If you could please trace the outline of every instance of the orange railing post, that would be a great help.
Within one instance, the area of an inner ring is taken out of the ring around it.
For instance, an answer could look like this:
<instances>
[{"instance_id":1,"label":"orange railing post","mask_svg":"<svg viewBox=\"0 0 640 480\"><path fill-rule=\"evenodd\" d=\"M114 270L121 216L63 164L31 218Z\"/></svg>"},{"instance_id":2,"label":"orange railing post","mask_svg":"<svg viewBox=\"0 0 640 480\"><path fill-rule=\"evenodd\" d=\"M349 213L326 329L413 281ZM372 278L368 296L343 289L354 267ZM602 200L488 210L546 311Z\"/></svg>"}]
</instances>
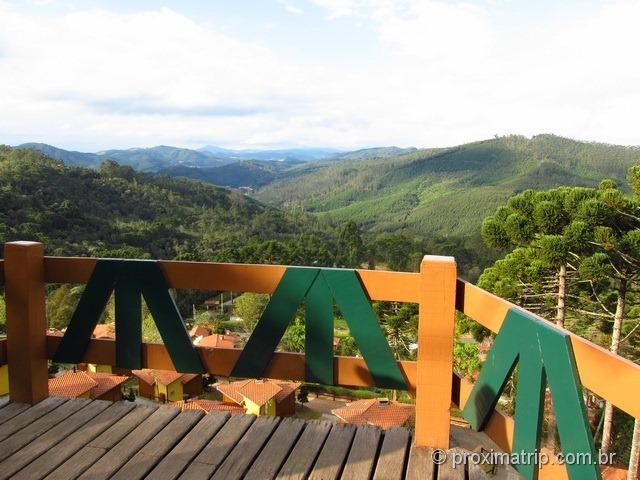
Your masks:
<instances>
[{"instance_id":1,"label":"orange railing post","mask_svg":"<svg viewBox=\"0 0 640 480\"><path fill-rule=\"evenodd\" d=\"M420 292L416 389L416 405L415 442L417 446L425 446L445 449L449 448L450 418L453 360L453 345L455 314L456 282L457 269L454 257L425 256L421 262L420 273Z\"/></svg>"},{"instance_id":2,"label":"orange railing post","mask_svg":"<svg viewBox=\"0 0 640 480\"><path fill-rule=\"evenodd\" d=\"M44 278L44 244L33 242L11 242L4 245L4 265L7 318L6 328L7 332L7 356L9 368L9 385L11 401L24 403L35 404L48 396L48 368L46 346L46 324Z\"/></svg>"}]
</instances>

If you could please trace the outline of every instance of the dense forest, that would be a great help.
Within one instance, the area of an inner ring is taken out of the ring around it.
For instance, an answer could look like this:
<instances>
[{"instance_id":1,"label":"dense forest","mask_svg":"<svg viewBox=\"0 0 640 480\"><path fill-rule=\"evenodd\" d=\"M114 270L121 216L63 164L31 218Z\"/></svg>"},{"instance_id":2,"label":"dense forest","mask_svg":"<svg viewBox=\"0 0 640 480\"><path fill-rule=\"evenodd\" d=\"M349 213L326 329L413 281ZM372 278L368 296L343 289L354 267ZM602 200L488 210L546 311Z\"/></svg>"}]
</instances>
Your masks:
<instances>
[{"instance_id":1,"label":"dense forest","mask_svg":"<svg viewBox=\"0 0 640 480\"><path fill-rule=\"evenodd\" d=\"M280 263L305 265L348 266L382 264L398 270L416 270L423 252L457 252L464 272L472 279L480 274L479 265L487 264L491 257L481 258L460 239L390 234L362 237L358 227L353 234L363 246L357 248L348 265L341 261L339 235L345 226L309 214L285 212L265 205L241 193L201 182L139 172L113 161L105 161L96 169L70 166L32 149L0 147L0 242L22 239L38 240L46 244L48 254L176 259L180 258L207 261L235 261L259 263Z\"/></svg>"},{"instance_id":2,"label":"dense forest","mask_svg":"<svg viewBox=\"0 0 640 480\"><path fill-rule=\"evenodd\" d=\"M393 153L385 150L379 157L368 152L294 168L288 181L279 180L264 188L259 196L284 208L272 207L240 192L214 186L207 182L140 172L109 159L94 168L71 166L33 149L0 147L0 243L20 239L43 241L49 254L199 260L417 270L423 253L455 255L461 276L633 361L640 361L640 168L639 149L575 142L550 135L532 138L507 137L450 149ZM640 454L640 424L597 397L590 413L595 439L602 450L616 452L622 465ZM373 306L397 359L415 359L417 306L377 301ZM457 324L454 365L460 373L473 378L482 364L477 345L492 340L489 332L461 315ZM181 291L176 298L185 318L224 330L229 319L196 308L210 293ZM49 319L58 329L67 323L81 290L66 286L49 290ZM235 305L249 332L269 299L266 295L242 294ZM298 351L304 348L304 319L295 320L281 343L284 349ZM339 354L352 355L359 352L338 312L335 320ZM553 414L546 412L545 441L550 448L558 448ZM504 408L513 410L512 386Z\"/></svg>"},{"instance_id":3,"label":"dense forest","mask_svg":"<svg viewBox=\"0 0 640 480\"><path fill-rule=\"evenodd\" d=\"M640 160L640 148L581 142L551 135L539 135L530 139L519 136L502 137L445 149L425 149L389 156L368 156L366 151L358 155L354 152L342 160L306 165L289 171L288 176L265 187L257 193L257 199L289 209L314 212L338 221L354 220L366 230L377 232L407 231L414 233L428 232L444 236L477 236L482 219L513 195L528 188L545 189L563 185L596 186L602 177L609 177L623 185L627 169Z\"/></svg>"}]
</instances>

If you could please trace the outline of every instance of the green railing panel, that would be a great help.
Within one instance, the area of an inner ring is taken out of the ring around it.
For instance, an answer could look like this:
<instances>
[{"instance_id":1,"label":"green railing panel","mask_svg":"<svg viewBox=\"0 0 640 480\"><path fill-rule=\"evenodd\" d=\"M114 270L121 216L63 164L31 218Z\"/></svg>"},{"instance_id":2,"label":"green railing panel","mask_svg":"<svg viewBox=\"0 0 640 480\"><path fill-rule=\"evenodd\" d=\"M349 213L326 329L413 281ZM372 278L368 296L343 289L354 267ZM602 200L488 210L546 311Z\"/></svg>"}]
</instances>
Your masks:
<instances>
[{"instance_id":1,"label":"green railing panel","mask_svg":"<svg viewBox=\"0 0 640 480\"><path fill-rule=\"evenodd\" d=\"M140 292L131 278L119 278L115 286L115 312L116 324L115 328L116 344L116 366L126 365L133 369L139 369L142 365L142 330L141 317L142 313Z\"/></svg>"},{"instance_id":2,"label":"green railing panel","mask_svg":"<svg viewBox=\"0 0 640 480\"><path fill-rule=\"evenodd\" d=\"M318 275L307 295L305 306L305 379L310 382L330 385L334 383L333 358L334 354L333 341L334 331L333 308L333 301L331 293L323 275Z\"/></svg>"},{"instance_id":3,"label":"green railing panel","mask_svg":"<svg viewBox=\"0 0 640 480\"><path fill-rule=\"evenodd\" d=\"M376 386L387 388L406 390L407 384L399 368L386 338L355 271L338 269L325 269L323 274L339 309L342 313L353 337L367 365Z\"/></svg>"},{"instance_id":4,"label":"green railing panel","mask_svg":"<svg viewBox=\"0 0 640 480\"><path fill-rule=\"evenodd\" d=\"M81 362L94 330L111 294L115 289L116 333L116 367L134 369L142 367L141 334L141 294L145 300L175 367L177 371L184 373L203 373L202 365L189 336L178 309L169 292L169 288L159 264L155 261L107 259L99 259L59 346L54 356L54 362L77 363Z\"/></svg>"},{"instance_id":5,"label":"green railing panel","mask_svg":"<svg viewBox=\"0 0 640 480\"><path fill-rule=\"evenodd\" d=\"M318 269L289 267L285 272L253 331L232 371L232 377L257 378L262 376L272 355L290 323L294 318L298 306L303 300L318 274Z\"/></svg>"},{"instance_id":6,"label":"green railing panel","mask_svg":"<svg viewBox=\"0 0 640 480\"><path fill-rule=\"evenodd\" d=\"M306 298L305 348L306 380L327 384L334 384L333 346L333 314L332 309L334 301L343 314L376 385L383 388L407 389L407 385L357 276L353 270L288 267L265 310L232 371L232 376L249 378L262 376L274 351L294 317L299 304Z\"/></svg>"},{"instance_id":7,"label":"green railing panel","mask_svg":"<svg viewBox=\"0 0 640 480\"><path fill-rule=\"evenodd\" d=\"M114 263L98 260L83 292L60 344L53 358L54 362L73 363L80 363L85 352L94 330L115 286L117 275L117 267Z\"/></svg>"},{"instance_id":8,"label":"green railing panel","mask_svg":"<svg viewBox=\"0 0 640 480\"><path fill-rule=\"evenodd\" d=\"M530 460L514 466L525 479L537 479L538 470L533 454L538 452L542 424L545 386L550 388L563 452L565 456L570 453L586 461L567 463L569 478L576 480L589 480L601 478L594 444L587 418L581 386L569 335L520 310L510 309L491 349L462 414L476 430L481 430L489 419L515 366L519 365L516 400L513 452Z\"/></svg>"}]
</instances>

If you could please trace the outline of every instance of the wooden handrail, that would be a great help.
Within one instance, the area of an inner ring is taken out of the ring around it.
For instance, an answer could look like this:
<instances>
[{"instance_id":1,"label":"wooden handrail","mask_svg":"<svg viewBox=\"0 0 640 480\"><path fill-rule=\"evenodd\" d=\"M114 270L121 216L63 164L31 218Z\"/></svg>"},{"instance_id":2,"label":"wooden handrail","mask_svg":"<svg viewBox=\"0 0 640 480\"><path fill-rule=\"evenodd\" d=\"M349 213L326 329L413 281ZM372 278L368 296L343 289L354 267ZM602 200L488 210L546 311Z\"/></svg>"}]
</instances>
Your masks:
<instances>
[{"instance_id":1,"label":"wooden handrail","mask_svg":"<svg viewBox=\"0 0 640 480\"><path fill-rule=\"evenodd\" d=\"M374 386L374 382L363 359L358 357L334 356L335 374L334 385L349 387L367 387ZM305 381L305 353L283 352L277 351L273 356L265 372L264 376L268 378L288 380ZM215 376L229 376L242 349L195 346L206 372ZM115 341L108 339L91 339L83 359L84 363L107 365L115 365ZM175 370L165 344L143 343L142 367L163 370ZM416 362L410 361L397 361L398 365L409 386L409 392L414 394L416 385ZM61 340L61 336L53 335L47 335L47 358L52 359Z\"/></svg>"},{"instance_id":2,"label":"wooden handrail","mask_svg":"<svg viewBox=\"0 0 640 480\"><path fill-rule=\"evenodd\" d=\"M279 265L189 262L160 260L159 263L170 287L178 289L195 289L211 291L232 291L236 292L273 293L287 267ZM419 303L420 274L415 273L367 270L356 270L368 295L373 300ZM87 283L97 260L93 258L51 257L45 256L45 282L50 283Z\"/></svg>"},{"instance_id":3,"label":"wooden handrail","mask_svg":"<svg viewBox=\"0 0 640 480\"><path fill-rule=\"evenodd\" d=\"M450 402L463 408L474 384L454 374L449 381L442 381L442 372L451 372L451 351L444 347L452 343L453 307L494 332L498 332L509 309L524 309L460 279L455 280L455 262L452 280L448 281L451 271L435 280L423 271L417 273L357 270L362 286L371 300L420 303L420 344L433 342L424 338L442 335L438 354L419 357L447 388L447 402L439 391L431 398L418 396L417 411L427 410L424 405L436 404L438 422L431 422L429 428L436 429L427 442L433 446L447 446L434 439L448 437L438 425ZM584 386L636 418L640 418L640 366L567 331L570 335L580 380ZM171 288L264 293L273 293L287 267L280 265L258 265L165 261L158 261L168 284ZM97 258L41 257L43 278L35 283L86 283L91 277ZM335 384L343 386L370 386L374 384L363 358L335 356L334 360ZM300 353L275 352L265 372L266 377L298 380L305 379L305 355ZM206 371L214 375L229 376L241 350L204 347L195 347ZM514 420L497 409L484 430L502 449L511 450L513 438ZM115 341L92 339L84 357L85 362L115 365ZM143 365L148 368L173 369L173 364L163 344L143 344ZM400 361L398 365L412 393L426 389L418 362ZM46 336L42 333L46 349L46 358L52 358L61 337ZM11 356L6 341L0 341L0 365ZM42 373L41 360L32 355L31 361L37 377ZM7 262L0 260L0 285L6 282ZM38 315L33 316L34 309L22 311L33 325L39 324ZM38 309L41 297L28 297ZM417 433L427 430L417 421ZM15 285L17 271L14 267L12 281ZM11 316L15 327L16 311ZM36 401L40 394L31 392ZM562 330L549 322L552 328ZM429 416L420 416L422 421Z\"/></svg>"},{"instance_id":4,"label":"wooden handrail","mask_svg":"<svg viewBox=\"0 0 640 480\"><path fill-rule=\"evenodd\" d=\"M546 322L553 328L569 333L581 382L584 386L598 395L610 401L617 407L636 418L640 418L640 366L593 343L583 338L556 326L541 317L535 316ZM499 331L506 314L509 309L513 308L525 311L521 308L474 285L459 279L457 283L457 291L456 308L463 313L495 333Z\"/></svg>"}]
</instances>

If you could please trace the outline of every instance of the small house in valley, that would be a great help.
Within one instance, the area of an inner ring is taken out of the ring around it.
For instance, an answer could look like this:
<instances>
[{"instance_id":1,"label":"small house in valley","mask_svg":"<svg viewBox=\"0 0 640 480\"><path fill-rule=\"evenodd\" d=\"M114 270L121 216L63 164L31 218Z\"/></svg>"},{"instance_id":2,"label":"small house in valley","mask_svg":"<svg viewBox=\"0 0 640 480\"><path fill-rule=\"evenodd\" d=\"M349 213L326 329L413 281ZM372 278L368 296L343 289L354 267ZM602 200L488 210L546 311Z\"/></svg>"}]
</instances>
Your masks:
<instances>
[{"instance_id":1,"label":"small house in valley","mask_svg":"<svg viewBox=\"0 0 640 480\"><path fill-rule=\"evenodd\" d=\"M129 379L129 377L109 374L79 371L75 372L71 371L67 371L62 374L48 380L49 391L49 395L73 398L84 398L96 400L121 401L123 398L121 385Z\"/></svg>"},{"instance_id":2,"label":"small house in valley","mask_svg":"<svg viewBox=\"0 0 640 480\"><path fill-rule=\"evenodd\" d=\"M300 387L300 383L263 379L248 379L227 383L219 383L215 385L217 390L222 394L224 403L240 405L248 414L286 416L295 414L295 398L296 390Z\"/></svg>"},{"instance_id":3,"label":"small house in valley","mask_svg":"<svg viewBox=\"0 0 640 480\"><path fill-rule=\"evenodd\" d=\"M181 401L187 398L196 396L202 393L203 388L201 375L193 374L185 374L171 371L148 369L133 370L132 374L137 377L139 388L139 395L162 402L174 402Z\"/></svg>"}]
</instances>

